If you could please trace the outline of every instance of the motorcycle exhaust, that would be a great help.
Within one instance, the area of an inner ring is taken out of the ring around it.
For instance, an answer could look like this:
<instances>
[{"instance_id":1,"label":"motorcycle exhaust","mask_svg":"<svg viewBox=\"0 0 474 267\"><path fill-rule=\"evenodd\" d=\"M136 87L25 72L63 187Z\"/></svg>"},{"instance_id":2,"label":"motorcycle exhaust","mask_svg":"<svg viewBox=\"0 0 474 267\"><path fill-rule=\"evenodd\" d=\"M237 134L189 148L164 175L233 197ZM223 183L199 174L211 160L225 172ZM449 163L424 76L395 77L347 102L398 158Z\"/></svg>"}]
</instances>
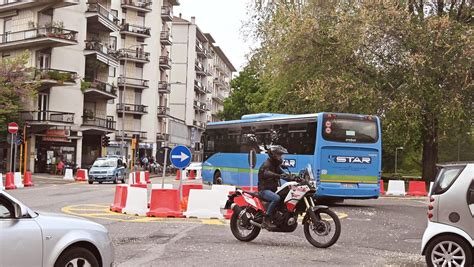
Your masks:
<instances>
[{"instance_id":1,"label":"motorcycle exhaust","mask_svg":"<svg viewBox=\"0 0 474 267\"><path fill-rule=\"evenodd\" d=\"M262 225L252 220L248 221L251 222L249 223L256 227L262 228Z\"/></svg>"}]
</instances>

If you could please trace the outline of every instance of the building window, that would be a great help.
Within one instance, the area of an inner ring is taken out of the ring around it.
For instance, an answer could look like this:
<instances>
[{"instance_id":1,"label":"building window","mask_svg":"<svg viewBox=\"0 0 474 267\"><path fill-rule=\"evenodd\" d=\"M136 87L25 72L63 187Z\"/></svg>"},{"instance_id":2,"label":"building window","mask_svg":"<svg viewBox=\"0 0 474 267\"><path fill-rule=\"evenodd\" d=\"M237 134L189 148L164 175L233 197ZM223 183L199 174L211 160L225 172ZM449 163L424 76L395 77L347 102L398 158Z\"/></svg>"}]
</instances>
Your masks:
<instances>
[{"instance_id":1,"label":"building window","mask_svg":"<svg viewBox=\"0 0 474 267\"><path fill-rule=\"evenodd\" d=\"M115 68L111 66L109 66L109 77L115 77L116 75L116 68Z\"/></svg>"}]
</instances>

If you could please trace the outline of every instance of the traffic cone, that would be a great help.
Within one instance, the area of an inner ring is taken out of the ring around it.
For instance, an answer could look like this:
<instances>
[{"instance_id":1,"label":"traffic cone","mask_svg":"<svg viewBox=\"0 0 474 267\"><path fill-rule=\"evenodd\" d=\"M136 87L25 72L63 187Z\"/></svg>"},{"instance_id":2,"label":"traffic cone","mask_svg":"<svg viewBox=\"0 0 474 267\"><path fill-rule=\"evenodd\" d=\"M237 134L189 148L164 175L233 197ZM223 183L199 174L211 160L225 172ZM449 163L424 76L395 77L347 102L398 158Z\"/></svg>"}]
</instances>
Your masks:
<instances>
[{"instance_id":1,"label":"traffic cone","mask_svg":"<svg viewBox=\"0 0 474 267\"><path fill-rule=\"evenodd\" d=\"M145 171L145 180L147 184L150 184L151 182L150 178L150 174L149 171Z\"/></svg>"},{"instance_id":2,"label":"traffic cone","mask_svg":"<svg viewBox=\"0 0 474 267\"><path fill-rule=\"evenodd\" d=\"M14 177L12 172L10 172L6 173L5 189L8 190L12 189L16 189L16 187L14 183Z\"/></svg>"},{"instance_id":3,"label":"traffic cone","mask_svg":"<svg viewBox=\"0 0 474 267\"><path fill-rule=\"evenodd\" d=\"M177 170L176 176L175 180L180 180L181 178L181 171L179 170Z\"/></svg>"},{"instance_id":4,"label":"traffic cone","mask_svg":"<svg viewBox=\"0 0 474 267\"><path fill-rule=\"evenodd\" d=\"M34 185L32 181L32 176L31 172L27 171L24 176L24 186L29 187L27 186L32 186Z\"/></svg>"},{"instance_id":5,"label":"traffic cone","mask_svg":"<svg viewBox=\"0 0 474 267\"><path fill-rule=\"evenodd\" d=\"M383 180L380 180L380 195L385 195L384 184Z\"/></svg>"},{"instance_id":6,"label":"traffic cone","mask_svg":"<svg viewBox=\"0 0 474 267\"><path fill-rule=\"evenodd\" d=\"M189 175L188 179L190 180L194 180L195 178L195 170L191 170L189 171Z\"/></svg>"}]
</instances>

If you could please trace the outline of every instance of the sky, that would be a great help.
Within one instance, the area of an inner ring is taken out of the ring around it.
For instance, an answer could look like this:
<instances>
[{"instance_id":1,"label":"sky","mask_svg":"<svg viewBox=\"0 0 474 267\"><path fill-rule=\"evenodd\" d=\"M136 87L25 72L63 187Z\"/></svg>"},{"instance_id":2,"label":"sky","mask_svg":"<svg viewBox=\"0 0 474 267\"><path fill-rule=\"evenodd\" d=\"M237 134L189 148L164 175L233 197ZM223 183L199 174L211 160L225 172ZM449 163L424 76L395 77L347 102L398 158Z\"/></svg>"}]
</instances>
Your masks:
<instances>
[{"instance_id":1,"label":"sky","mask_svg":"<svg viewBox=\"0 0 474 267\"><path fill-rule=\"evenodd\" d=\"M219 46L223 51L237 70L240 71L246 62L246 55L250 52L251 42L246 42L241 32L242 26L247 19L247 3L252 0L180 0L180 6L175 6L173 10L174 15L178 17L181 12L183 19L190 20L191 16L195 16L198 27L205 33L210 33L216 42L215 45Z\"/></svg>"}]
</instances>

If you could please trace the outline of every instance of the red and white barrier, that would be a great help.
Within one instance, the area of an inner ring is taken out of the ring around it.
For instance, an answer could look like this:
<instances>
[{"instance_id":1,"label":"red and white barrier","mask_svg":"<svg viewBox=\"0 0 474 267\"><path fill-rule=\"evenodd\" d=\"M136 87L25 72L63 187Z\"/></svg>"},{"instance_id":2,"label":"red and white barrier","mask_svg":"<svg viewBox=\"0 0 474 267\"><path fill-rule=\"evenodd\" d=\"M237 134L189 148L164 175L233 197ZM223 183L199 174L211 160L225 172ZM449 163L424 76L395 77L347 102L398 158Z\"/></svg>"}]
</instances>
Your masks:
<instances>
[{"instance_id":1,"label":"red and white barrier","mask_svg":"<svg viewBox=\"0 0 474 267\"><path fill-rule=\"evenodd\" d=\"M1 190L5 190L4 184L3 181L3 175L4 174L0 173L0 188Z\"/></svg>"},{"instance_id":2,"label":"red and white barrier","mask_svg":"<svg viewBox=\"0 0 474 267\"><path fill-rule=\"evenodd\" d=\"M71 169L65 169L65 174L63 178L64 180L73 181L74 181L73 172L73 170Z\"/></svg>"},{"instance_id":3,"label":"red and white barrier","mask_svg":"<svg viewBox=\"0 0 474 267\"><path fill-rule=\"evenodd\" d=\"M88 180L88 176L87 169L79 169L77 172L76 177L76 181L86 181Z\"/></svg>"},{"instance_id":4,"label":"red and white barrier","mask_svg":"<svg viewBox=\"0 0 474 267\"><path fill-rule=\"evenodd\" d=\"M228 192L235 191L236 189L236 187L235 186L227 185L212 185L212 190L216 190Z\"/></svg>"},{"instance_id":5,"label":"red and white barrier","mask_svg":"<svg viewBox=\"0 0 474 267\"><path fill-rule=\"evenodd\" d=\"M113 203L110 207L110 210L115 212L119 212L121 213L123 209L126 205L127 196L128 192L129 185L125 185L121 184L123 185L118 185L117 184Z\"/></svg>"},{"instance_id":6,"label":"red and white barrier","mask_svg":"<svg viewBox=\"0 0 474 267\"><path fill-rule=\"evenodd\" d=\"M181 212L179 200L179 190L175 189L152 189L150 206L150 210L146 214L146 216L151 217L175 217L179 218L183 217L183 213Z\"/></svg>"},{"instance_id":7,"label":"red and white barrier","mask_svg":"<svg viewBox=\"0 0 474 267\"><path fill-rule=\"evenodd\" d=\"M7 190L16 189L16 187L14 183L14 176L12 172L8 172L6 173L5 188Z\"/></svg>"},{"instance_id":8,"label":"red and white barrier","mask_svg":"<svg viewBox=\"0 0 474 267\"><path fill-rule=\"evenodd\" d=\"M410 181L409 184L407 195L412 196L427 196L426 185L424 181Z\"/></svg>"},{"instance_id":9,"label":"red and white barrier","mask_svg":"<svg viewBox=\"0 0 474 267\"><path fill-rule=\"evenodd\" d=\"M129 185L136 184L135 179L135 174L136 173L132 172L130 173L129 174L129 178L127 182Z\"/></svg>"},{"instance_id":10,"label":"red and white barrier","mask_svg":"<svg viewBox=\"0 0 474 267\"><path fill-rule=\"evenodd\" d=\"M380 196L385 195L384 182L383 180L380 180L380 187L379 194Z\"/></svg>"},{"instance_id":11,"label":"red and white barrier","mask_svg":"<svg viewBox=\"0 0 474 267\"><path fill-rule=\"evenodd\" d=\"M388 196L404 196L406 195L405 186L405 182L400 180L390 180L388 186L388 188L386 194Z\"/></svg>"},{"instance_id":12,"label":"red and white barrier","mask_svg":"<svg viewBox=\"0 0 474 267\"><path fill-rule=\"evenodd\" d=\"M222 219L223 215L220 210L223 202L227 201L228 191L222 190L201 190L191 189L189 195L188 201L187 210L184 214L186 217L205 218L213 218Z\"/></svg>"},{"instance_id":13,"label":"red and white barrier","mask_svg":"<svg viewBox=\"0 0 474 267\"><path fill-rule=\"evenodd\" d=\"M34 186L33 182L32 181L32 173L28 171L26 171L24 176L23 178L23 182L25 187Z\"/></svg>"},{"instance_id":14,"label":"red and white barrier","mask_svg":"<svg viewBox=\"0 0 474 267\"><path fill-rule=\"evenodd\" d=\"M148 211L147 194L147 189L145 188L130 186L128 189L125 207L122 209L122 213L135 215L142 216L146 215L147 211Z\"/></svg>"},{"instance_id":15,"label":"red and white barrier","mask_svg":"<svg viewBox=\"0 0 474 267\"><path fill-rule=\"evenodd\" d=\"M22 188L24 187L22 179L22 176L20 172L15 172L14 175L14 183L16 188L19 189L17 188Z\"/></svg>"}]
</instances>

